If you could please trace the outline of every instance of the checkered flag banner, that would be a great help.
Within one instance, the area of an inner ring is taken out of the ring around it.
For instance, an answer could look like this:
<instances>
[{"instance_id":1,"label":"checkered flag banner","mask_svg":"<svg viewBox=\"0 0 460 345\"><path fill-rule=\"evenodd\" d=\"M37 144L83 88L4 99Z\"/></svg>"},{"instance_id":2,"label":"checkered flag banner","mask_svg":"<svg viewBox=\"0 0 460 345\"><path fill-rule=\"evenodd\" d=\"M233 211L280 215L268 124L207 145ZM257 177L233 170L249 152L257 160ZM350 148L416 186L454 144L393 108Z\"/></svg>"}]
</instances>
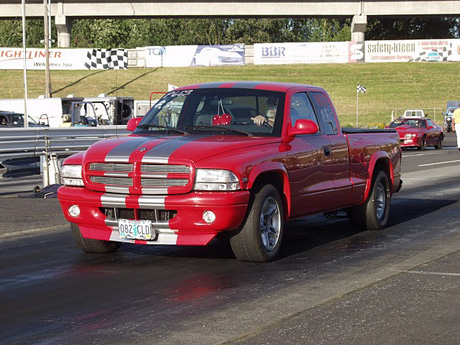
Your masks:
<instances>
[{"instance_id":1,"label":"checkered flag banner","mask_svg":"<svg viewBox=\"0 0 460 345\"><path fill-rule=\"evenodd\" d=\"M452 43L450 43L448 47L444 47L441 49L421 52L418 57L414 59L410 59L409 62L430 61L450 61L453 53L452 48Z\"/></svg>"},{"instance_id":2,"label":"checkered flag banner","mask_svg":"<svg viewBox=\"0 0 460 345\"><path fill-rule=\"evenodd\" d=\"M99 69L97 70L106 69L127 69L128 63L128 52L124 49L93 49L87 52L87 59L84 66L88 69Z\"/></svg>"},{"instance_id":3,"label":"checkered flag banner","mask_svg":"<svg viewBox=\"0 0 460 345\"><path fill-rule=\"evenodd\" d=\"M366 93L366 88L362 85L358 84L357 87L357 92L360 93L360 92L362 93Z\"/></svg>"}]
</instances>

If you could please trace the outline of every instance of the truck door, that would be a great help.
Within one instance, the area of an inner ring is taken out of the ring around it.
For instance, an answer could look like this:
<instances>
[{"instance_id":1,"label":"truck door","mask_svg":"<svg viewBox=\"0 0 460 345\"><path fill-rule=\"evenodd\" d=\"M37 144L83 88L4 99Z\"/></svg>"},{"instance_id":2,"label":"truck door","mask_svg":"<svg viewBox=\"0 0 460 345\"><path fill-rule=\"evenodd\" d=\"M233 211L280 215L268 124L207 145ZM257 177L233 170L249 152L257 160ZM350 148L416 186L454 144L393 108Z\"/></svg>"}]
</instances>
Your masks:
<instances>
[{"instance_id":1,"label":"truck door","mask_svg":"<svg viewBox=\"0 0 460 345\"><path fill-rule=\"evenodd\" d=\"M339 124L335 110L329 96L321 92L311 92L309 95L311 99L318 118L321 129L326 136L329 142L330 160L328 163L332 165L332 179L335 191L334 196L329 203L335 208L344 206L348 204L350 200L352 189L349 172L349 150L347 140L345 136L340 130Z\"/></svg>"},{"instance_id":2,"label":"truck door","mask_svg":"<svg viewBox=\"0 0 460 345\"><path fill-rule=\"evenodd\" d=\"M288 158L288 164L287 164L291 190L291 216L294 217L305 215L328 209L334 192L332 162L332 156L330 150L330 143L327 137L321 130L318 134L298 135L289 143ZM293 127L298 119L307 119L315 121L318 125L321 128L309 98L305 92L293 94L290 101L290 122Z\"/></svg>"}]
</instances>

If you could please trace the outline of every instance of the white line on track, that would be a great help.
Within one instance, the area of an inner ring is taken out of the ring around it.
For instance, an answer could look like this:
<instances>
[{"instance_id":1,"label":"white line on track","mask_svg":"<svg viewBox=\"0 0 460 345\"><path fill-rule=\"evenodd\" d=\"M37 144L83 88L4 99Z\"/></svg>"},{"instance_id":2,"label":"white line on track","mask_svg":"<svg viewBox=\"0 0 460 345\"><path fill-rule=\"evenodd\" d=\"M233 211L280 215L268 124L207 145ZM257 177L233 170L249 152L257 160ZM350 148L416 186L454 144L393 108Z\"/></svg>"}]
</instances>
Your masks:
<instances>
[{"instance_id":1,"label":"white line on track","mask_svg":"<svg viewBox=\"0 0 460 345\"><path fill-rule=\"evenodd\" d=\"M439 165L447 164L458 163L460 162L460 160L455 160L451 161L447 161L432 163L430 163L418 165L418 167L423 167Z\"/></svg>"},{"instance_id":2,"label":"white line on track","mask_svg":"<svg viewBox=\"0 0 460 345\"><path fill-rule=\"evenodd\" d=\"M460 273L456 273L438 272L434 272L416 271L401 271L399 272L406 273L414 274L429 275L433 275L450 276L459 276L460 278Z\"/></svg>"}]
</instances>

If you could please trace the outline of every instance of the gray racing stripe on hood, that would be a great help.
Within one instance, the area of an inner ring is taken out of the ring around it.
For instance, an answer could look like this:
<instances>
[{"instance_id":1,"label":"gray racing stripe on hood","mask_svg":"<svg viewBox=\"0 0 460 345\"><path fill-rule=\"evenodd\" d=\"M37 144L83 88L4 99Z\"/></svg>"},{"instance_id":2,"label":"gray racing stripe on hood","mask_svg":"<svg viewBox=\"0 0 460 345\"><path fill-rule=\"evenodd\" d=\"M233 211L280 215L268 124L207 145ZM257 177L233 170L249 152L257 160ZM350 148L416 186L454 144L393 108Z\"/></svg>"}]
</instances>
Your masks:
<instances>
[{"instance_id":1,"label":"gray racing stripe on hood","mask_svg":"<svg viewBox=\"0 0 460 345\"><path fill-rule=\"evenodd\" d=\"M166 141L154 147L147 152L144 156L142 160L144 162L150 162L167 163L171 155L179 148L193 141L201 139L206 138L206 136L196 135L187 135L189 136L176 137Z\"/></svg>"},{"instance_id":2,"label":"gray racing stripe on hood","mask_svg":"<svg viewBox=\"0 0 460 345\"><path fill-rule=\"evenodd\" d=\"M120 144L111 150L107 155L105 161L113 161L128 162L131 154L138 148L147 142L151 141L151 138L145 137L132 137L128 140Z\"/></svg>"}]
</instances>

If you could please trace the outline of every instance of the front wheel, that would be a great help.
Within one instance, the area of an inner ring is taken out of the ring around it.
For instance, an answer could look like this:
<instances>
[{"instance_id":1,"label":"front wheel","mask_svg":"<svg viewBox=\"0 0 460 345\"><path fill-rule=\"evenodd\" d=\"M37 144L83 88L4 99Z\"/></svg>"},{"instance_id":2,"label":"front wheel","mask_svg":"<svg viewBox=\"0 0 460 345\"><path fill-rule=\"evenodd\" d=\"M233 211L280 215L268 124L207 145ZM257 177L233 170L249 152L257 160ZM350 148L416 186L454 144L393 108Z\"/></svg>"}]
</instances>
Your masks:
<instances>
[{"instance_id":1,"label":"front wheel","mask_svg":"<svg viewBox=\"0 0 460 345\"><path fill-rule=\"evenodd\" d=\"M71 229L73 237L78 248L87 253L93 253L102 254L114 252L120 247L122 243L118 242L100 240L92 239L88 239L83 237L79 228L77 224L71 223Z\"/></svg>"},{"instance_id":2,"label":"front wheel","mask_svg":"<svg viewBox=\"0 0 460 345\"><path fill-rule=\"evenodd\" d=\"M242 261L265 262L273 260L279 252L283 236L284 226L284 217L283 204L279 192L274 186L269 184L264 186L256 191L252 198L248 215L241 229L230 240L232 250L237 259Z\"/></svg>"},{"instance_id":3,"label":"front wheel","mask_svg":"<svg viewBox=\"0 0 460 345\"><path fill-rule=\"evenodd\" d=\"M425 150L426 148L426 138L424 137L422 137L420 141L420 146L419 144L418 150Z\"/></svg>"},{"instance_id":4,"label":"front wheel","mask_svg":"<svg viewBox=\"0 0 460 345\"><path fill-rule=\"evenodd\" d=\"M353 226L357 227L361 229L376 230L384 228L387 224L389 216L390 206L390 200L391 196L390 191L390 183L387 174L383 171L379 171L373 179L369 196L364 204L354 207L348 210L348 216Z\"/></svg>"}]
</instances>

